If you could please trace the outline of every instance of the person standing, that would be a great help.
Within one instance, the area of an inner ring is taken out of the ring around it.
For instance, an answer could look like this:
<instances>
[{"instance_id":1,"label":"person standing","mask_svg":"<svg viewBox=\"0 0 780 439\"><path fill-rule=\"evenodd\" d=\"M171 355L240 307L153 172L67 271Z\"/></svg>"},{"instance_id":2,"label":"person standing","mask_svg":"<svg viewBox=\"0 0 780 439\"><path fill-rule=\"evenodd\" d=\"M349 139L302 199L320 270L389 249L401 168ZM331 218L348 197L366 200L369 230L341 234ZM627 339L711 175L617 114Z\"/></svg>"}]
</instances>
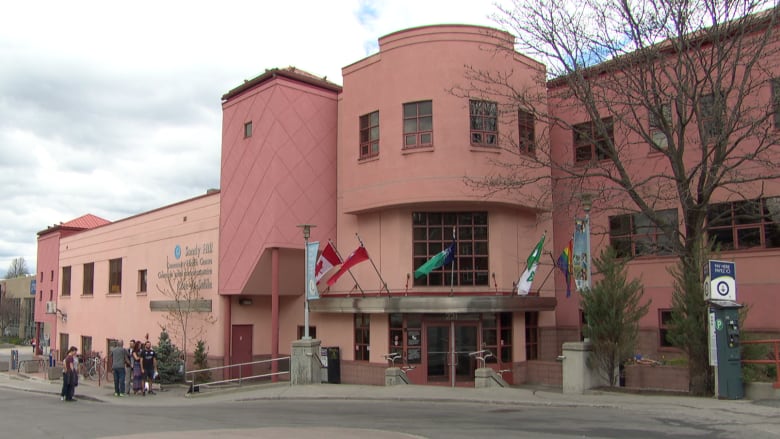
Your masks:
<instances>
[{"instance_id":1,"label":"person standing","mask_svg":"<svg viewBox=\"0 0 780 439\"><path fill-rule=\"evenodd\" d=\"M146 341L144 348L141 355L142 359L142 370L145 382L144 387L144 396L147 391L151 394L155 394L152 387L153 381L157 373L157 358L156 353L153 349L150 341Z\"/></svg>"},{"instance_id":2,"label":"person standing","mask_svg":"<svg viewBox=\"0 0 780 439\"><path fill-rule=\"evenodd\" d=\"M140 357L141 349L141 345L140 341L136 341L132 351L131 358L132 368L133 386L133 393L136 394L142 389L142 378L141 355Z\"/></svg>"},{"instance_id":3,"label":"person standing","mask_svg":"<svg viewBox=\"0 0 780 439\"><path fill-rule=\"evenodd\" d=\"M118 340L111 351L115 396L120 397L125 396L125 376L126 370L125 370L127 359L127 351L124 349L122 340Z\"/></svg>"},{"instance_id":4,"label":"person standing","mask_svg":"<svg viewBox=\"0 0 780 439\"><path fill-rule=\"evenodd\" d=\"M126 393L129 392L132 387L133 370L132 365L132 352L135 345L135 340L131 339L128 348L125 352L126 352L126 360L125 365L126 367L125 384Z\"/></svg>"},{"instance_id":5,"label":"person standing","mask_svg":"<svg viewBox=\"0 0 780 439\"><path fill-rule=\"evenodd\" d=\"M73 397L75 392L75 388L77 384L78 374L76 367L75 358L77 350L76 346L71 346L64 361L63 380L63 385L61 393L61 400L68 401L76 401Z\"/></svg>"}]
</instances>

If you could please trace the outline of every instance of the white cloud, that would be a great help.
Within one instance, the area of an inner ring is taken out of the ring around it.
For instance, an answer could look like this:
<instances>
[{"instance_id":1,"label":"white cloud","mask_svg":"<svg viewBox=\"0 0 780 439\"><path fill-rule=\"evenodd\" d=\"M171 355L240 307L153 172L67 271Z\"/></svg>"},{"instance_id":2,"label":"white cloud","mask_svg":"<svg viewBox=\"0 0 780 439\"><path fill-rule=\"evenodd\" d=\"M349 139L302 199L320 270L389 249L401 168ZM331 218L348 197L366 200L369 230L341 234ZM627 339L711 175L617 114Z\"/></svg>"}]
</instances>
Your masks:
<instances>
[{"instance_id":1,"label":"white cloud","mask_svg":"<svg viewBox=\"0 0 780 439\"><path fill-rule=\"evenodd\" d=\"M130 3L49 0L30 2L5 2L0 20L0 158L0 278L14 257L24 257L32 271L36 265L36 233L51 225L91 213L113 221L204 193L209 188L218 187L221 133L221 95L269 68L295 66L341 84L341 68L377 51L377 38L405 28L431 24L454 23L493 25L487 16L496 11L490 0L455 1L431 0L257 2L241 0L211 1L138 1Z\"/></svg>"}]
</instances>

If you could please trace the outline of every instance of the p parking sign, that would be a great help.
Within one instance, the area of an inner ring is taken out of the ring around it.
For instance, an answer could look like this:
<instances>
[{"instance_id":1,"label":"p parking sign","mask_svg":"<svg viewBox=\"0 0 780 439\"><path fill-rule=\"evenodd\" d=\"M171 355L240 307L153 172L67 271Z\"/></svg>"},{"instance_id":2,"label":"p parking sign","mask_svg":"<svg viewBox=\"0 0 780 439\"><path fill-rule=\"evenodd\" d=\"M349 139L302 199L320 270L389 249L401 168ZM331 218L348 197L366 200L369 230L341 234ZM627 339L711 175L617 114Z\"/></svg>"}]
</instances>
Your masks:
<instances>
[{"instance_id":1,"label":"p parking sign","mask_svg":"<svg viewBox=\"0 0 780 439\"><path fill-rule=\"evenodd\" d=\"M711 300L721 300L736 301L736 289L735 266L734 262L711 260L709 262L709 274L708 272L709 285L705 285L706 299Z\"/></svg>"}]
</instances>

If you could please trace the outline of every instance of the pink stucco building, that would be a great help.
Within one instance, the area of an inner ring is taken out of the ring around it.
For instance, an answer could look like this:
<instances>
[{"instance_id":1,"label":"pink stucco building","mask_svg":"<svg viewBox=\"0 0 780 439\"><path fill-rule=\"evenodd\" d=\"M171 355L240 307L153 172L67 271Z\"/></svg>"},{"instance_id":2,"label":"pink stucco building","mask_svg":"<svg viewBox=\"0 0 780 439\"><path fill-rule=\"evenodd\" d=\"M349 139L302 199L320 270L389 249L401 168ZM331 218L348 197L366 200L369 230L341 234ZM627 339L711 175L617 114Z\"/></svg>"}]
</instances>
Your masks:
<instances>
[{"instance_id":1,"label":"pink stucco building","mask_svg":"<svg viewBox=\"0 0 780 439\"><path fill-rule=\"evenodd\" d=\"M469 95L464 65L511 73L511 86L546 97L545 66L512 50L514 38L509 33L479 26L443 25L402 30L379 39L379 52L343 68L343 87L293 68L269 70L223 95L223 131L220 190L112 223L75 221L39 232L37 321L58 348L74 344L106 352L108 341L148 335L154 341L163 322L165 295L155 287L164 283L166 269L182 258L194 260L204 280L202 313L214 317L203 332L212 361L223 365L286 355L304 330L304 242L300 225L313 224L310 240L326 244L330 239L344 258L362 245L370 259L356 265L330 286L322 279L319 299L309 301L311 335L324 345L341 348L341 382L382 384L389 352L400 354L414 384L473 385L476 351L487 349L494 354L487 365L503 371L507 381L560 383L560 364L555 362L564 341L579 340L581 319L577 297L566 298L564 284L547 251L557 256L571 235L573 213L539 202L542 187L527 186L518 192L500 192L490 195L468 183L494 174L497 161L523 168L543 135L548 136L554 154L572 154L572 132L546 127L502 95ZM632 274L642 273L654 308L642 322L644 352L656 353L666 348L658 339L664 313L670 306L671 281L666 271L669 258L649 257L631 263ZM768 268L780 254L773 248L728 254L739 262L745 300L766 303L777 284ZM515 288L530 252L544 235L547 243L531 294L519 297ZM449 246L455 236L456 262L417 278L413 272L423 263ZM779 331L768 307L755 311L748 329ZM608 229L610 214L607 204L594 204L592 223ZM527 166L528 175L550 178L551 169ZM46 302L54 302L57 313L46 314ZM609 241L595 239L594 253Z\"/></svg>"}]
</instances>

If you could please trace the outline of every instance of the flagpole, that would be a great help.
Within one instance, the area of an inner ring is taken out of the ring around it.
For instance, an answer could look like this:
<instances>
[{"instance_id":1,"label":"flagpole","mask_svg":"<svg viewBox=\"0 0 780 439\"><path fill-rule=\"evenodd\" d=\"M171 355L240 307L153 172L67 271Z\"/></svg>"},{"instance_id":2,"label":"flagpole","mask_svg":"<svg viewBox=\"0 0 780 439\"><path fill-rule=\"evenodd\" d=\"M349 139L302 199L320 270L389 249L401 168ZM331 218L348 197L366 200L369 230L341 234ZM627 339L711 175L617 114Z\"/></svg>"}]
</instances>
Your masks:
<instances>
[{"instance_id":1,"label":"flagpole","mask_svg":"<svg viewBox=\"0 0 780 439\"><path fill-rule=\"evenodd\" d=\"M451 287L450 296L454 296L454 273L455 261L454 256L456 255L453 255L453 260L451 266ZM452 231L452 237L454 243L456 239L456 228L454 225ZM453 247L453 252L455 252L457 247Z\"/></svg>"},{"instance_id":2,"label":"flagpole","mask_svg":"<svg viewBox=\"0 0 780 439\"><path fill-rule=\"evenodd\" d=\"M538 295L541 291L542 287L544 286L546 282L557 266L557 262L556 262L552 253L553 252L548 252L553 262L553 266L546 276L543 280L541 285L537 288L537 293Z\"/></svg>"},{"instance_id":3,"label":"flagpole","mask_svg":"<svg viewBox=\"0 0 780 439\"><path fill-rule=\"evenodd\" d=\"M305 301L304 322L304 334L303 339L307 340L311 339L309 329L309 307L308 290L310 281L309 277L308 262L308 243L311 228L316 227L316 225L310 224L302 224L297 226L302 229L304 240L304 251L305 280L304 297Z\"/></svg>"},{"instance_id":4,"label":"flagpole","mask_svg":"<svg viewBox=\"0 0 780 439\"><path fill-rule=\"evenodd\" d=\"M356 285L360 291L362 296L365 297L365 295L364 290L363 290L354 276L351 272L351 269L349 269L348 272L352 278ZM333 244L331 240L329 239L328 241L332 246L337 255L342 262L343 264L343 259L339 252L338 251L337 247Z\"/></svg>"},{"instance_id":5,"label":"flagpole","mask_svg":"<svg viewBox=\"0 0 780 439\"><path fill-rule=\"evenodd\" d=\"M379 289L380 294L383 288L387 293L389 297L391 294L389 289L388 288L386 283L382 277L381 274L370 256L368 254L368 258L376 272L382 283L382 288ZM363 242L359 236L357 232L355 234L361 246L365 247Z\"/></svg>"}]
</instances>

